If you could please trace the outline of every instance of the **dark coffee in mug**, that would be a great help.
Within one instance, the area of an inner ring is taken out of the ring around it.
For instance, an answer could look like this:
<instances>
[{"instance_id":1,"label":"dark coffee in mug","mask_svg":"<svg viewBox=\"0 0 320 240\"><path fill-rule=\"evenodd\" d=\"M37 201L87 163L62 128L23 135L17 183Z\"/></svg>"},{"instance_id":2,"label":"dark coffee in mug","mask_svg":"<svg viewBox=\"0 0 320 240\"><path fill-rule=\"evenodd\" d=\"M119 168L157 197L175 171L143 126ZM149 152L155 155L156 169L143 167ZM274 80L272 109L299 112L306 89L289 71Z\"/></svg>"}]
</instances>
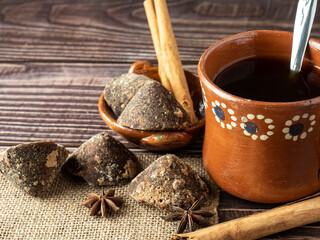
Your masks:
<instances>
[{"instance_id":1,"label":"dark coffee in mug","mask_svg":"<svg viewBox=\"0 0 320 240\"><path fill-rule=\"evenodd\" d=\"M303 100L320 96L320 77L317 69L310 63L305 63L300 75L306 83L294 84L290 78L289 63L288 59L252 57L233 64L225 68L216 75L213 80L215 84L227 92L240 97L253 100L272 102L289 102ZM306 89L300 84L306 84L310 90L305 94L302 92Z\"/></svg>"}]
</instances>

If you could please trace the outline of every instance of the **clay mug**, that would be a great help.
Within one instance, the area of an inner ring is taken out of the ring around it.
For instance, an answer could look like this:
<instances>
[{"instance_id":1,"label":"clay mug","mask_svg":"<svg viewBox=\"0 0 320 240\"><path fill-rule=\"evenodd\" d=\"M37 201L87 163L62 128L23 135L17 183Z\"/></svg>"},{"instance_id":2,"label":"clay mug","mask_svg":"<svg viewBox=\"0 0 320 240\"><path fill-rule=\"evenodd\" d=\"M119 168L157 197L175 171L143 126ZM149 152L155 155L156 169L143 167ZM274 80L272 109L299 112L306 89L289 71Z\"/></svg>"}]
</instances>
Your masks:
<instances>
[{"instance_id":1,"label":"clay mug","mask_svg":"<svg viewBox=\"0 0 320 240\"><path fill-rule=\"evenodd\" d=\"M309 99L304 101L288 102L264 102L245 99L228 93L219 88L214 82L214 78L222 69L240 60L255 56L259 57L284 58L290 61L292 34L288 32L265 30L267 31L250 31L228 37L214 44L206 50L199 61L198 70L203 93L206 117L205 134L203 148L203 159L204 165L211 178L223 189L233 195L251 201L267 203L279 203L294 200L316 192L320 185L319 175L320 161L320 144L319 140L320 132L320 97ZM304 61L308 61L315 65L320 67L320 42L311 38Z\"/></svg>"}]
</instances>

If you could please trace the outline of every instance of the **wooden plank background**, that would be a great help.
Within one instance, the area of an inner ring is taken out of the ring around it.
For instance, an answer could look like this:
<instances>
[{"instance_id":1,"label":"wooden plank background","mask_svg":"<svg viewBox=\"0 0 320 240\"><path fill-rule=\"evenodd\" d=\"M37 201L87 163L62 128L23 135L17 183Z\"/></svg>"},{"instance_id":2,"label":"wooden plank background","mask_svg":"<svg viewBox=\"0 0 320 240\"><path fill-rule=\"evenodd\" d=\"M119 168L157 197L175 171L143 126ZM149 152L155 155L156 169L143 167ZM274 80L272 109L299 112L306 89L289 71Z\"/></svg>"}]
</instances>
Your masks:
<instances>
[{"instance_id":1,"label":"wooden plank background","mask_svg":"<svg viewBox=\"0 0 320 240\"><path fill-rule=\"evenodd\" d=\"M93 0L47 0L43 1L3 0L0 4L0 11L1 15L0 22L0 55L3 62L31 61L60 62L68 62L131 63L140 59L155 61L155 55L143 7L142 0L113 1ZM206 48L223 37L240 32L259 29L268 29L290 31L292 30L297 0L217 0L213 1L205 0L176 0L168 2L169 8L175 34L183 62L196 64L199 58ZM317 13L313 29L312 36L316 37L320 35L319 23L320 17Z\"/></svg>"},{"instance_id":2,"label":"wooden plank background","mask_svg":"<svg viewBox=\"0 0 320 240\"><path fill-rule=\"evenodd\" d=\"M142 0L28 0L0 0L0 149L23 142L51 139L66 146L72 150L96 133L107 131L125 144L131 150L137 153L151 153L134 146L109 130L100 118L97 107L98 99L109 79L127 71L132 62L139 60L146 60L157 63L143 7ZM197 63L204 50L217 41L227 36L248 30L264 29L292 31L297 0L168 0L169 11L184 67L196 73ZM252 203L233 197L222 191L219 214L221 222L275 207L272 205ZM267 237L266 239L320 239L320 224L316 223ZM192 154L201 155L202 138L193 144L176 152L178 154ZM311 36L320 39L320 22L319 6Z\"/></svg>"}]
</instances>

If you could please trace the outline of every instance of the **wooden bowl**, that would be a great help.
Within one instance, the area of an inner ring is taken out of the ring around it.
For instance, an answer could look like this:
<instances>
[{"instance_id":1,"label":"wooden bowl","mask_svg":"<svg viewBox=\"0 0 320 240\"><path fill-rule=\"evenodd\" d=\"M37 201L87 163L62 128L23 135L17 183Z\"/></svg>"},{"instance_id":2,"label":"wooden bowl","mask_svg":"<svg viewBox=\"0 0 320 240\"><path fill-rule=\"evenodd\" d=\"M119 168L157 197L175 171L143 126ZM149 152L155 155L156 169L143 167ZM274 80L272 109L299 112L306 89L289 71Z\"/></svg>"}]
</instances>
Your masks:
<instances>
[{"instance_id":1,"label":"wooden bowl","mask_svg":"<svg viewBox=\"0 0 320 240\"><path fill-rule=\"evenodd\" d=\"M200 135L202 134L205 126L204 109L202 101L202 96L201 89L198 77L187 71L185 72L190 92L194 105L195 111L198 121L193 125L187 129L174 131L146 131L129 128L118 124L115 116L110 107L106 103L104 99L104 93L101 94L98 105L100 115L105 123L113 130L131 142L145 149L155 151L168 151L177 149L186 146L196 139ZM160 80L158 73L158 68L153 66L151 63L143 61L140 61L133 63L128 72L133 73L142 74L158 81Z\"/></svg>"}]
</instances>

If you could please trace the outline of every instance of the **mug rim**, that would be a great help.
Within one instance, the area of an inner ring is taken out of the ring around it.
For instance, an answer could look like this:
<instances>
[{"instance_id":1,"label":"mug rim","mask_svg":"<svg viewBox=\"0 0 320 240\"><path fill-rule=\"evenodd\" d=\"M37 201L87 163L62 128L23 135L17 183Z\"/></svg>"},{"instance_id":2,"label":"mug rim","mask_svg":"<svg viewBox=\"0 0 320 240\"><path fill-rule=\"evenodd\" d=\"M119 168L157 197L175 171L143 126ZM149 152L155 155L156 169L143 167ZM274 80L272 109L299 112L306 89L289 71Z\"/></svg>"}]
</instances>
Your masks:
<instances>
[{"instance_id":1,"label":"mug rim","mask_svg":"<svg viewBox=\"0 0 320 240\"><path fill-rule=\"evenodd\" d=\"M200 58L198 65L198 72L200 81L202 81L212 90L218 95L223 97L232 101L254 104L262 105L275 106L282 106L303 105L318 102L320 102L320 96L303 100L286 102L277 102L261 101L250 99L248 99L234 95L222 89L211 80L208 76L206 72L204 64L207 58L214 49L219 47L223 45L227 41L233 38L236 38L240 36L249 36L255 34L274 34L287 35L288 38L294 34L288 31L268 30L255 30L251 31L242 32L237 34L231 35L220 40L213 44L204 52ZM309 44L308 42L309 47L312 46L310 43L316 43L320 45L320 41L313 38L309 38Z\"/></svg>"}]
</instances>

